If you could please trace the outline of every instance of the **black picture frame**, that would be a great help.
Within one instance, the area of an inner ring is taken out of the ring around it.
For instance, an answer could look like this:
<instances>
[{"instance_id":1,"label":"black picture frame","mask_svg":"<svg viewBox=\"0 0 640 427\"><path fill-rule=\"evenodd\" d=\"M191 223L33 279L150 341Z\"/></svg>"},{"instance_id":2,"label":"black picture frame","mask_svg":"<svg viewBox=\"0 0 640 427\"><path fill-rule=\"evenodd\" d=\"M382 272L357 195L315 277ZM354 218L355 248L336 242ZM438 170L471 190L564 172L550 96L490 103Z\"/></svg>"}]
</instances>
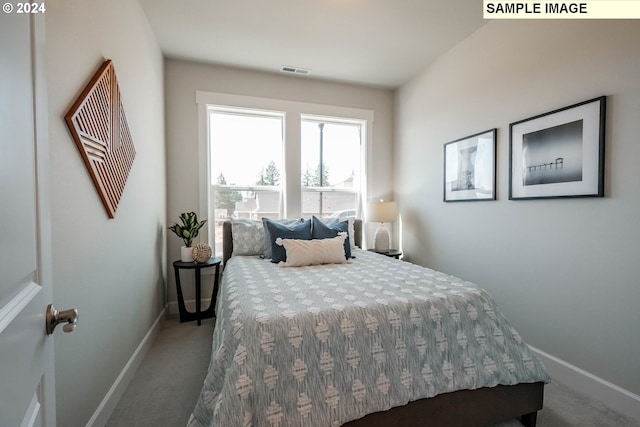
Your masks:
<instances>
[{"instance_id":1,"label":"black picture frame","mask_svg":"<svg viewBox=\"0 0 640 427\"><path fill-rule=\"evenodd\" d=\"M604 167L605 145L606 95L595 98L510 124L509 200L527 199L583 197L604 197Z\"/></svg>"},{"instance_id":2,"label":"black picture frame","mask_svg":"<svg viewBox=\"0 0 640 427\"><path fill-rule=\"evenodd\" d=\"M497 127L482 132L455 140L444 144L444 154L443 201L447 202L496 200L496 145Z\"/></svg>"}]
</instances>

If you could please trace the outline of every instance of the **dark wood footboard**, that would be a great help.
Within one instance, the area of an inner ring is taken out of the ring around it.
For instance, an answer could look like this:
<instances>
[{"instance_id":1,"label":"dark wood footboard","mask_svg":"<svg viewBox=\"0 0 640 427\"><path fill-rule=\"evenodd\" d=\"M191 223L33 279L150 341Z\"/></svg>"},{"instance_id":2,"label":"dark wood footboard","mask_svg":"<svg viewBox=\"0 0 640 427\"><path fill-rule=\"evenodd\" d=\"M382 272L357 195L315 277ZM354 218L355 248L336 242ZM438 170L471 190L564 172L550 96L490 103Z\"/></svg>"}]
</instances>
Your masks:
<instances>
[{"instance_id":1,"label":"dark wood footboard","mask_svg":"<svg viewBox=\"0 0 640 427\"><path fill-rule=\"evenodd\" d=\"M480 427L519 417L524 426L535 427L538 410L542 409L543 401L544 383L531 383L510 386L500 385L495 387L472 390L465 390L439 395L429 399L423 399L413 402L401 407L392 408L386 411L370 414L360 419L344 424L344 427L426 427Z\"/></svg>"}]
</instances>

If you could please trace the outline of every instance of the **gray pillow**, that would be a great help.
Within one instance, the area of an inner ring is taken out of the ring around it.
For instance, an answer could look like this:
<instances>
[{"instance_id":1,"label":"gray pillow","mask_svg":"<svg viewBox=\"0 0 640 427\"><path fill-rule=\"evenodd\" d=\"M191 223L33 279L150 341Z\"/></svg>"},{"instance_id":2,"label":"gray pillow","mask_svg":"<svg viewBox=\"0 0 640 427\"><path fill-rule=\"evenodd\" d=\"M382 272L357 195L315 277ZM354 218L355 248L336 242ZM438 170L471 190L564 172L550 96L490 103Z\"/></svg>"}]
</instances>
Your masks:
<instances>
[{"instance_id":1,"label":"gray pillow","mask_svg":"<svg viewBox=\"0 0 640 427\"><path fill-rule=\"evenodd\" d=\"M236 256L243 255L247 256L254 255L262 255L264 252L264 245L265 241L264 236L264 229L261 221L255 220L245 220L231 219L233 242L233 251L232 256Z\"/></svg>"}]
</instances>

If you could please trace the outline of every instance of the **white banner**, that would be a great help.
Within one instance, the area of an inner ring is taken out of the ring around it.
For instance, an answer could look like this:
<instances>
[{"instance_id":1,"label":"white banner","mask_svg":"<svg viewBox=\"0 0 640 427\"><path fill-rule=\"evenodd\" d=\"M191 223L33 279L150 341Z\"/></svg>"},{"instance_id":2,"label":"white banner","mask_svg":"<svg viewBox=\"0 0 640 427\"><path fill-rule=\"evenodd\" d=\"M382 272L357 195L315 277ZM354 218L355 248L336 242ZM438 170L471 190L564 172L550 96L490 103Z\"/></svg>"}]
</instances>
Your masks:
<instances>
[{"instance_id":1,"label":"white banner","mask_svg":"<svg viewBox=\"0 0 640 427\"><path fill-rule=\"evenodd\" d=\"M537 1L533 0L527 1L505 1L483 0L483 19L490 19L640 19L640 0L595 0L573 1Z\"/></svg>"}]
</instances>

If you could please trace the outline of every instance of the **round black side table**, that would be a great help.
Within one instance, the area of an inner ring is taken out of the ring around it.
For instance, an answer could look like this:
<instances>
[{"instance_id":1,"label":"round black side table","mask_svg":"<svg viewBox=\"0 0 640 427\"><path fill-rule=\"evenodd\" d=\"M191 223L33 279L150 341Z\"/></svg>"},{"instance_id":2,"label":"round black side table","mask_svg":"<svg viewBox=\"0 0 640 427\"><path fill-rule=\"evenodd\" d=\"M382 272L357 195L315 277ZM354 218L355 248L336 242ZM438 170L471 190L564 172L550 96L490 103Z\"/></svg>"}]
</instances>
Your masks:
<instances>
[{"instance_id":1,"label":"round black side table","mask_svg":"<svg viewBox=\"0 0 640 427\"><path fill-rule=\"evenodd\" d=\"M179 311L180 323L195 320L197 320L197 325L201 325L201 320L215 316L215 307L218 290L221 258L211 258L207 261L202 263L195 262L183 262L179 260L173 262L177 292ZM180 280L179 269L195 269L196 313L187 311L185 305ZM212 267L216 266L213 290L209 308L205 311L201 312L201 269Z\"/></svg>"}]
</instances>

